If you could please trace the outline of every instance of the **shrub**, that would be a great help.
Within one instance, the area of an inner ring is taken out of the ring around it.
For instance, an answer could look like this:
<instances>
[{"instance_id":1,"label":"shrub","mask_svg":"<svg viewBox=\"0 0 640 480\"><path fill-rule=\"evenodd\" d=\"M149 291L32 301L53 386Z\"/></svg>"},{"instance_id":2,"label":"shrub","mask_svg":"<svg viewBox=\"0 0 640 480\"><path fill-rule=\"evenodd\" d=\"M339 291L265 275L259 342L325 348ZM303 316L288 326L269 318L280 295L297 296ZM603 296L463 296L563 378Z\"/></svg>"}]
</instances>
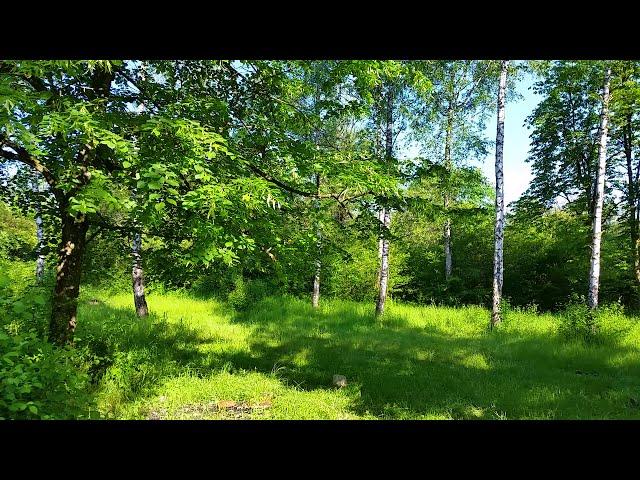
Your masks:
<instances>
[{"instance_id":1,"label":"shrub","mask_svg":"<svg viewBox=\"0 0 640 480\"><path fill-rule=\"evenodd\" d=\"M252 300L256 302L268 296L271 288L270 283L264 280L260 279L254 279L248 282L249 293Z\"/></svg>"},{"instance_id":2,"label":"shrub","mask_svg":"<svg viewBox=\"0 0 640 480\"><path fill-rule=\"evenodd\" d=\"M138 394L143 392L152 387L159 376L161 368L152 348L143 348L141 349L126 351L116 351L113 355L112 363L108 368L100 381L104 390L111 390L124 400L131 400Z\"/></svg>"},{"instance_id":3,"label":"shrub","mask_svg":"<svg viewBox=\"0 0 640 480\"><path fill-rule=\"evenodd\" d=\"M227 299L230 305L236 310L241 311L245 310L251 305L256 303L269 294L269 283L259 279L246 280L241 276L237 276L234 280L234 288L228 295Z\"/></svg>"},{"instance_id":4,"label":"shrub","mask_svg":"<svg viewBox=\"0 0 640 480\"><path fill-rule=\"evenodd\" d=\"M49 296L45 291L45 287L26 286L17 293L12 290L13 284L7 276L0 275L0 418L19 419L82 418L92 404L89 393L89 372L90 365L83 351L69 347L61 348L48 343L44 337L49 308Z\"/></svg>"},{"instance_id":5,"label":"shrub","mask_svg":"<svg viewBox=\"0 0 640 480\"><path fill-rule=\"evenodd\" d=\"M598 315L583 302L570 304L559 316L560 320L560 324L558 328L560 335L566 339L575 339L591 343L595 341L599 338L599 326Z\"/></svg>"},{"instance_id":6,"label":"shrub","mask_svg":"<svg viewBox=\"0 0 640 480\"><path fill-rule=\"evenodd\" d=\"M91 401L88 393L89 379L86 364L80 352L73 349L56 347L39 338L35 331L11 335L0 329L0 350L2 354L0 358L0 418L18 419L83 418Z\"/></svg>"},{"instance_id":7,"label":"shrub","mask_svg":"<svg viewBox=\"0 0 640 480\"><path fill-rule=\"evenodd\" d=\"M225 299L235 288L235 282L238 272L231 268L220 270L211 270L199 276L192 284L192 291L197 295L204 297L215 297Z\"/></svg>"},{"instance_id":8,"label":"shrub","mask_svg":"<svg viewBox=\"0 0 640 480\"><path fill-rule=\"evenodd\" d=\"M0 258L12 259L19 258L24 260L29 258L33 255L36 245L35 224L33 220L24 216L11 211L11 210L5 203L0 201Z\"/></svg>"}]
</instances>

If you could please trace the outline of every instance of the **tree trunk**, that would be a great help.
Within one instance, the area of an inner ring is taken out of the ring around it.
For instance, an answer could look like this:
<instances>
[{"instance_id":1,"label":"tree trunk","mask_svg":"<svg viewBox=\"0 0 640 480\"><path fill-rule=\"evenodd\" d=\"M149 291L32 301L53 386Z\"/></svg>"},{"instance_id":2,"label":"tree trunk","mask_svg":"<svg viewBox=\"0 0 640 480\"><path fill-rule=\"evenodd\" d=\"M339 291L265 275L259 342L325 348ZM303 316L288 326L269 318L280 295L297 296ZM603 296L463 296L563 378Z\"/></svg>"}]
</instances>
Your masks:
<instances>
[{"instance_id":1,"label":"tree trunk","mask_svg":"<svg viewBox=\"0 0 640 480\"><path fill-rule=\"evenodd\" d=\"M37 255L36 264L36 279L38 284L41 283L44 277L45 259L43 252L43 234L42 219L39 206L37 207L36 224L37 247L36 250Z\"/></svg>"},{"instance_id":2,"label":"tree trunk","mask_svg":"<svg viewBox=\"0 0 640 480\"><path fill-rule=\"evenodd\" d=\"M376 306L376 316L383 315L387 295L387 291L389 271L389 240L388 236L391 220L391 213L389 208L383 207L381 214L383 221L383 225L384 229L382 237L381 259L380 268L378 295ZM393 155L393 121L392 108L393 102L391 89L387 93L385 141L385 154L387 166L390 169Z\"/></svg>"},{"instance_id":3,"label":"tree trunk","mask_svg":"<svg viewBox=\"0 0 640 480\"><path fill-rule=\"evenodd\" d=\"M379 133L382 128L382 115L380 115L378 111L375 111L374 124L376 128L375 143L375 155L382 157L383 153L383 148L382 141L383 135ZM376 289L379 293L380 287L381 272L383 249L383 237L381 234L378 241L378 266L376 280ZM380 88L376 87L374 91L375 99L378 105L382 105L382 94ZM383 225L384 219L384 207L378 211L377 216L379 222Z\"/></svg>"},{"instance_id":4,"label":"tree trunk","mask_svg":"<svg viewBox=\"0 0 640 480\"><path fill-rule=\"evenodd\" d=\"M43 227L42 224L43 223L41 210L40 199L39 195L37 195L36 202L36 219L35 217L37 243L36 252L37 256L36 263L36 281L39 285L44 277L45 261L45 257L43 253L44 241ZM38 180L36 180L33 188L36 194L39 194L40 190Z\"/></svg>"},{"instance_id":5,"label":"tree trunk","mask_svg":"<svg viewBox=\"0 0 640 480\"><path fill-rule=\"evenodd\" d=\"M495 239L494 258L493 283L493 298L491 324L491 329L502 321L501 307L503 280L503 250L504 228L504 187L503 164L504 132L505 106L505 96L508 65L509 61L502 61L498 95L496 148L495 171L496 175L495 226L494 241Z\"/></svg>"},{"instance_id":6,"label":"tree trunk","mask_svg":"<svg viewBox=\"0 0 640 480\"><path fill-rule=\"evenodd\" d=\"M378 242L378 259L379 263L377 272L376 283L376 289L379 291L381 275L381 270L383 251L383 236L380 236ZM381 225L384 223L384 208L382 208L378 213L377 217Z\"/></svg>"},{"instance_id":7,"label":"tree trunk","mask_svg":"<svg viewBox=\"0 0 640 480\"><path fill-rule=\"evenodd\" d=\"M313 288L312 299L312 304L313 308L318 308L319 304L320 290L320 279L321 263L320 259L316 259L316 268L314 276Z\"/></svg>"},{"instance_id":8,"label":"tree trunk","mask_svg":"<svg viewBox=\"0 0 640 480\"><path fill-rule=\"evenodd\" d=\"M385 228L385 235L382 240L382 251L380 273L380 279L378 297L376 308L376 315L379 316L384 313L387 291L389 268L389 240L386 236L386 232L390 225L390 213L388 209L383 208L383 224Z\"/></svg>"},{"instance_id":9,"label":"tree trunk","mask_svg":"<svg viewBox=\"0 0 640 480\"><path fill-rule=\"evenodd\" d=\"M444 206L446 218L445 217L444 233L445 273L445 278L448 282L452 274L452 260L451 237L451 220L448 215L448 209L450 201L449 190L450 177L452 168L451 152L453 135L454 110L451 102L447 111L447 121L445 138L444 165L447 177L444 196Z\"/></svg>"},{"instance_id":10,"label":"tree trunk","mask_svg":"<svg viewBox=\"0 0 640 480\"><path fill-rule=\"evenodd\" d=\"M77 321L77 300L79 292L82 264L86 241L86 235L89 225L88 221L82 216L78 218L71 217L64 206L60 209L64 212L62 216L62 237L57 259L56 278L52 306L52 312L49 331L49 340L56 344L63 345L72 341Z\"/></svg>"},{"instance_id":11,"label":"tree trunk","mask_svg":"<svg viewBox=\"0 0 640 480\"><path fill-rule=\"evenodd\" d=\"M141 247L142 241L140 233L135 233L133 237L132 248L133 265L132 272L132 283L135 309L138 317L146 317L148 314L148 308L144 291L144 280L141 253Z\"/></svg>"},{"instance_id":12,"label":"tree trunk","mask_svg":"<svg viewBox=\"0 0 640 480\"><path fill-rule=\"evenodd\" d=\"M632 113L626 115L626 121L623 133L624 137L624 146L627 169L628 183L628 190L627 197L629 212L629 219L631 256L630 257L635 276L636 282L640 285L640 251L638 241L638 231L637 208L638 195L636 182L633 171L633 156L632 152L633 138L633 134L631 122L632 120Z\"/></svg>"},{"instance_id":13,"label":"tree trunk","mask_svg":"<svg viewBox=\"0 0 640 480\"><path fill-rule=\"evenodd\" d=\"M137 316L142 318L148 316L148 309L144 289L144 277L141 254L142 246L142 239L140 233L134 233L132 244L132 256L133 260L132 273L132 285L134 300L134 304ZM146 74L146 70L144 62L141 63L141 77L144 82ZM140 103L138 110L142 114L146 109L144 103ZM132 192L132 200L136 198L136 189L134 188Z\"/></svg>"},{"instance_id":14,"label":"tree trunk","mask_svg":"<svg viewBox=\"0 0 640 480\"><path fill-rule=\"evenodd\" d=\"M55 344L62 345L72 342L77 322L77 300L79 292L82 270L82 264L86 243L86 237L89 226L89 222L82 213L71 217L69 209L69 199L78 192L79 188L88 184L91 176L90 168L92 160L96 158L96 150L89 144L84 144L79 151L76 160L80 170L79 175L73 179L76 184L68 191L64 191L53 182L49 182L56 197L62 223L61 241L57 256L56 279L53 296L49 332L49 340ZM110 88L115 72L97 68L94 69L87 94L89 100L106 99L110 93ZM104 111L106 107L107 101L98 103L95 108Z\"/></svg>"},{"instance_id":15,"label":"tree trunk","mask_svg":"<svg viewBox=\"0 0 640 480\"><path fill-rule=\"evenodd\" d=\"M446 217L444 227L444 242L445 264L445 278L448 282L452 274L452 260L451 237L451 222L449 218ZM445 203L445 209L449 206L446 198Z\"/></svg>"},{"instance_id":16,"label":"tree trunk","mask_svg":"<svg viewBox=\"0 0 640 480\"><path fill-rule=\"evenodd\" d=\"M600 138L598 151L599 163L597 178L596 197L596 201L594 213L593 227L592 248L589 279L588 304L591 309L597 308L598 303L600 265L600 250L602 231L602 215L604 196L604 191L606 164L606 155L608 127L608 115L609 93L611 69L607 67L605 75L605 79L602 100L602 108L600 118Z\"/></svg>"},{"instance_id":17,"label":"tree trunk","mask_svg":"<svg viewBox=\"0 0 640 480\"><path fill-rule=\"evenodd\" d=\"M317 249L316 252L315 271L313 284L312 303L313 308L317 308L319 306L320 288L321 259L322 257L322 240L319 220L317 220L316 231L316 245ZM316 174L316 184L318 195L320 190L320 174ZM320 203L319 199L316 199L316 209L318 216L320 212Z\"/></svg>"}]
</instances>

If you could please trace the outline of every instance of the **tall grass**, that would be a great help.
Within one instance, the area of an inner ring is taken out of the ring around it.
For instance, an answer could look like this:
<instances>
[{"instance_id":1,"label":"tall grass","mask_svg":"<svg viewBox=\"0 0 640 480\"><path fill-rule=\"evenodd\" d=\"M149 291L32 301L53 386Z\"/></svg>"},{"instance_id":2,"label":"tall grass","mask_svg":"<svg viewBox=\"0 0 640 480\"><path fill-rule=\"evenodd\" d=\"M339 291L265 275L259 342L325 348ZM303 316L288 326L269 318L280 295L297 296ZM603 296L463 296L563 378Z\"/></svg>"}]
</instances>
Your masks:
<instances>
[{"instance_id":1,"label":"tall grass","mask_svg":"<svg viewBox=\"0 0 640 480\"><path fill-rule=\"evenodd\" d=\"M220 302L173 293L149 295L150 318L141 320L134 316L130 295L111 295L95 290L84 293L79 312L78 347L86 347L94 356L95 399L98 413L106 418L203 418L350 419L354 418L437 419L640 418L640 329L636 318L626 316L618 309L605 309L598 315L600 342L586 342L561 334L562 317L521 310L509 310L503 325L496 331L488 332L489 311L479 307L452 308L390 304L383 319L375 320L373 304L324 299L317 311L308 302L290 297L266 298L240 313ZM333 374L346 375L348 386L337 390L331 385Z\"/></svg>"}]
</instances>

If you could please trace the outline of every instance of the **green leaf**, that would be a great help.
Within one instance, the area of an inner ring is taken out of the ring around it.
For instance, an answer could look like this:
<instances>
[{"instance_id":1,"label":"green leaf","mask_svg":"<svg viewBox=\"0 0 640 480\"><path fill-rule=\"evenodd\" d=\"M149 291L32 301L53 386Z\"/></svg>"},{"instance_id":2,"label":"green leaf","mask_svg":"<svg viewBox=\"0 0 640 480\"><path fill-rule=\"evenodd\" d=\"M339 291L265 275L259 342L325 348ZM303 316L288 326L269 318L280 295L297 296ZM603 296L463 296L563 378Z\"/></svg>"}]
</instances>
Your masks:
<instances>
[{"instance_id":1,"label":"green leaf","mask_svg":"<svg viewBox=\"0 0 640 480\"><path fill-rule=\"evenodd\" d=\"M46 302L45 296L41 294L34 296L34 302L38 305L44 305Z\"/></svg>"},{"instance_id":2,"label":"green leaf","mask_svg":"<svg viewBox=\"0 0 640 480\"><path fill-rule=\"evenodd\" d=\"M21 301L17 301L13 303L13 309L14 313L19 314L24 312L27 310L27 306Z\"/></svg>"}]
</instances>

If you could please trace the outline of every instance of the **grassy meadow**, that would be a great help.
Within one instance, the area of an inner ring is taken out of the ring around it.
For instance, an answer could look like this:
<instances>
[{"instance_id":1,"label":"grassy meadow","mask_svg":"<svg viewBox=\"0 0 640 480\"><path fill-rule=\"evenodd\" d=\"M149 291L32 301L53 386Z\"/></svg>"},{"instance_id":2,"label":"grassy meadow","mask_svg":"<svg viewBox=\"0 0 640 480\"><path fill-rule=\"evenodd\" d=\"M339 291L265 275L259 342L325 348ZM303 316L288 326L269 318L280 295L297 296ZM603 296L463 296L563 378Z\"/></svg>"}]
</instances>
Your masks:
<instances>
[{"instance_id":1,"label":"grassy meadow","mask_svg":"<svg viewBox=\"0 0 640 480\"><path fill-rule=\"evenodd\" d=\"M640 324L613 307L600 312L598 341L588 342L568 339L559 334L559 317L530 311L509 311L501 328L490 332L487 328L489 311L478 307L447 308L390 303L382 321L375 321L373 304L322 298L320 309L314 311L307 301L290 297L266 298L240 313L221 302L178 293L148 295L151 317L140 321L134 314L130 294L111 295L101 290L85 290L81 298L76 347L90 346L97 360L91 368L93 403L85 418L142 419L640 419ZM332 386L333 374L345 375L349 384L341 389Z\"/></svg>"}]
</instances>

